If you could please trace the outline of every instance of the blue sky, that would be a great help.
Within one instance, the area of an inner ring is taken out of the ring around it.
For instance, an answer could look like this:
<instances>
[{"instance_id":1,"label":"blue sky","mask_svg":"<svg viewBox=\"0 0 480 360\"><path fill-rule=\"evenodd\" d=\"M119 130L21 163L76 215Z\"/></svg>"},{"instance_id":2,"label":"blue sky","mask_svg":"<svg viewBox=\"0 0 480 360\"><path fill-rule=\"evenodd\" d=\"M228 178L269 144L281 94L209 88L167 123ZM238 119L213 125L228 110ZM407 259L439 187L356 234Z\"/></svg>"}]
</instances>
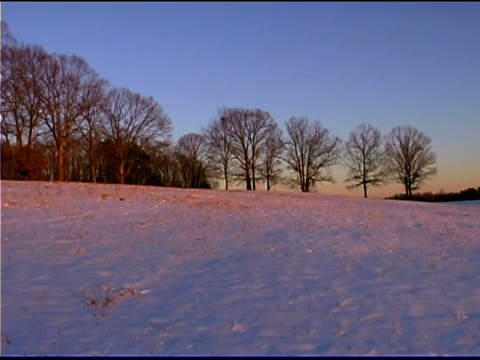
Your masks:
<instances>
[{"instance_id":1,"label":"blue sky","mask_svg":"<svg viewBox=\"0 0 480 360\"><path fill-rule=\"evenodd\" d=\"M328 2L306 3L285 2L207 3L114 3L23 3L3 2L1 18L8 23L14 36L22 42L42 45L49 51L82 56L102 76L116 86L123 86L156 99L173 121L175 140L185 133L198 131L217 114L218 106L258 108L269 111L281 128L290 116L305 116L321 122L329 131L345 140L355 127L364 122L376 126L385 134L397 125L413 125L430 136L437 156L438 175L422 189L456 191L480 184L480 3L385 2L381 3ZM328 192L361 195L361 190L346 191L343 184L344 170L338 166L334 172L338 183L321 187ZM400 184L372 191L379 196L403 191Z\"/></svg>"}]
</instances>

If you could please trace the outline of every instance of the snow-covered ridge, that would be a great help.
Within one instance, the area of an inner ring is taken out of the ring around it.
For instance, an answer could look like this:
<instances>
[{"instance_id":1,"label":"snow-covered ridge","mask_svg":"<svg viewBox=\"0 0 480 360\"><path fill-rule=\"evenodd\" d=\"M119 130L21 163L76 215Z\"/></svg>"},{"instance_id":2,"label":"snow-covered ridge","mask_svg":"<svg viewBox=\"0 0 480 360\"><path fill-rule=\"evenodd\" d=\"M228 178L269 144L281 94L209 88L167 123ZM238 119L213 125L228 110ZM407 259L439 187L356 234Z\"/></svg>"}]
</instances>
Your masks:
<instances>
[{"instance_id":1,"label":"snow-covered ridge","mask_svg":"<svg viewBox=\"0 0 480 360\"><path fill-rule=\"evenodd\" d=\"M480 207L446 203L419 203L284 192L217 191L93 184L1 181L2 354L260 354L480 354Z\"/></svg>"}]
</instances>

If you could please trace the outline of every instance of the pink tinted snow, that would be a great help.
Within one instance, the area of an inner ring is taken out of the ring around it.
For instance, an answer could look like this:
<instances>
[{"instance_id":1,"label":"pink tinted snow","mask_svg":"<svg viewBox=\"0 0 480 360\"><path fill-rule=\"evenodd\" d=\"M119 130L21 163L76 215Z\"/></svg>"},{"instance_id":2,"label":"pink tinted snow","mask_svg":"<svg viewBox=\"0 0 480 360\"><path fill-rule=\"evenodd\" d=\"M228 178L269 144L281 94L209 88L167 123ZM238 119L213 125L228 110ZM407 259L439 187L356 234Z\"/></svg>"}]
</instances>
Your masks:
<instances>
[{"instance_id":1,"label":"pink tinted snow","mask_svg":"<svg viewBox=\"0 0 480 360\"><path fill-rule=\"evenodd\" d=\"M431 204L281 192L210 191L95 184L1 181L1 248L1 327L2 355L157 354L253 354L264 355L287 354L480 354L480 206L465 206L461 204Z\"/></svg>"}]
</instances>

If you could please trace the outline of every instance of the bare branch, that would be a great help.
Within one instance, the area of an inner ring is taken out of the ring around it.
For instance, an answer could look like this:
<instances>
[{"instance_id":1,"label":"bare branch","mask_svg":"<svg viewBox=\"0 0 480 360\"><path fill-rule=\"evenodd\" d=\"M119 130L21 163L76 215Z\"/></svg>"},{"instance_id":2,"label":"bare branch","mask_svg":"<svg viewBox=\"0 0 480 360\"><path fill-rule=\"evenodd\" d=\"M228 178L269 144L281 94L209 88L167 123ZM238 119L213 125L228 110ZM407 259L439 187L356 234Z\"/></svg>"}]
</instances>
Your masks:
<instances>
[{"instance_id":1,"label":"bare branch","mask_svg":"<svg viewBox=\"0 0 480 360\"><path fill-rule=\"evenodd\" d=\"M119 89L113 88L108 94L106 100L102 106L102 110L105 117L105 123L102 124L102 131L105 136L112 141L114 150L118 161L118 176L120 183L124 183L125 177L129 171L129 151L135 145L141 148L152 141L160 141L169 139L172 127L170 118L163 111L160 105L151 97L144 97L138 93L134 93L124 88Z\"/></svg>"},{"instance_id":2,"label":"bare branch","mask_svg":"<svg viewBox=\"0 0 480 360\"><path fill-rule=\"evenodd\" d=\"M265 178L267 186L267 191L270 190L271 186L278 182L280 178L282 169L281 166L281 156L284 149L284 141L282 137L282 130L274 123L269 126L267 137L264 147L262 175Z\"/></svg>"},{"instance_id":3,"label":"bare branch","mask_svg":"<svg viewBox=\"0 0 480 360\"><path fill-rule=\"evenodd\" d=\"M209 158L209 162L214 173L222 173L225 181L225 190L228 190L229 178L233 160L232 147L232 140L230 124L225 116L225 108L219 110L219 114L217 118L209 122L208 126L203 132L206 145L208 149Z\"/></svg>"},{"instance_id":4,"label":"bare branch","mask_svg":"<svg viewBox=\"0 0 480 360\"><path fill-rule=\"evenodd\" d=\"M386 168L390 177L405 186L405 193L407 197L411 196L413 190L418 190L424 181L437 174L437 169L433 166L436 161L436 155L431 148L431 139L423 133L413 127L408 126L404 127L394 127L389 134L385 136L385 142Z\"/></svg>"},{"instance_id":5,"label":"bare branch","mask_svg":"<svg viewBox=\"0 0 480 360\"><path fill-rule=\"evenodd\" d=\"M2 20L1 23L1 38L2 56L3 58L3 50L8 46L17 46L18 44L17 40L16 39L11 32L10 28L6 22Z\"/></svg>"},{"instance_id":6,"label":"bare branch","mask_svg":"<svg viewBox=\"0 0 480 360\"><path fill-rule=\"evenodd\" d=\"M344 163L348 170L347 177L345 182L350 184L346 188L353 188L363 186L364 197L367 197L367 188L369 185L376 186L383 184L385 180L383 165L383 153L381 149L381 145L382 139L380 131L371 125L361 124L349 135L349 140L345 143L344 156Z\"/></svg>"},{"instance_id":7,"label":"bare branch","mask_svg":"<svg viewBox=\"0 0 480 360\"><path fill-rule=\"evenodd\" d=\"M188 187L193 188L208 187L206 159L206 150L205 141L202 135L195 133L190 133L181 137L178 141L176 148L176 153L183 182L183 187L186 188Z\"/></svg>"},{"instance_id":8,"label":"bare branch","mask_svg":"<svg viewBox=\"0 0 480 360\"><path fill-rule=\"evenodd\" d=\"M234 158L243 172L247 190L256 190L256 172L259 168L260 156L262 149L266 141L270 126L275 122L268 112L258 109L251 110L251 109L232 108L224 110L221 119L228 123L229 131L231 138L231 151Z\"/></svg>"},{"instance_id":9,"label":"bare branch","mask_svg":"<svg viewBox=\"0 0 480 360\"><path fill-rule=\"evenodd\" d=\"M310 122L308 118L303 117L299 118L292 117L287 121L286 126L289 137L285 144L286 150L284 160L293 171L297 173L298 179L302 192L309 192L311 188L318 182L328 181L333 182L334 180L329 172L331 167L337 164L340 159L340 152L341 141L339 137L330 135L327 129L322 127L318 121Z\"/></svg>"}]
</instances>

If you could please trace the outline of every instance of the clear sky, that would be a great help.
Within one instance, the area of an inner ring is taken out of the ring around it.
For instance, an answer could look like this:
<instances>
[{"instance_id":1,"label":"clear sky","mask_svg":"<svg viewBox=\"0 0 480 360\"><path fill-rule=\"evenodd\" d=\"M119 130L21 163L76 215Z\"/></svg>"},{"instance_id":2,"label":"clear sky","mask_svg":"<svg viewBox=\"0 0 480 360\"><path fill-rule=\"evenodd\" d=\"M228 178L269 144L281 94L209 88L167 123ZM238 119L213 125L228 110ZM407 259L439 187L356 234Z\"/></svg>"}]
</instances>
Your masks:
<instances>
[{"instance_id":1,"label":"clear sky","mask_svg":"<svg viewBox=\"0 0 480 360\"><path fill-rule=\"evenodd\" d=\"M438 176L424 185L423 191L454 191L480 186L480 3L444 2L391 2L377 3L331 2L303 3L290 2L168 3L162 2L60 3L25 3L3 2L1 18L7 22L14 36L22 42L42 45L50 52L81 55L102 76L116 86L122 86L156 99L173 121L175 139L189 132L198 132L216 114L219 106L257 108L269 111L281 128L291 116L305 116L321 122L329 131L345 140L355 127L364 122L376 126L385 134L395 126L412 125L430 136L437 159ZM345 170L339 166L333 170L338 183L319 186L320 191L339 194L362 195L361 189L348 191L344 186ZM369 191L372 196L382 196L404 191L400 183Z\"/></svg>"}]
</instances>

